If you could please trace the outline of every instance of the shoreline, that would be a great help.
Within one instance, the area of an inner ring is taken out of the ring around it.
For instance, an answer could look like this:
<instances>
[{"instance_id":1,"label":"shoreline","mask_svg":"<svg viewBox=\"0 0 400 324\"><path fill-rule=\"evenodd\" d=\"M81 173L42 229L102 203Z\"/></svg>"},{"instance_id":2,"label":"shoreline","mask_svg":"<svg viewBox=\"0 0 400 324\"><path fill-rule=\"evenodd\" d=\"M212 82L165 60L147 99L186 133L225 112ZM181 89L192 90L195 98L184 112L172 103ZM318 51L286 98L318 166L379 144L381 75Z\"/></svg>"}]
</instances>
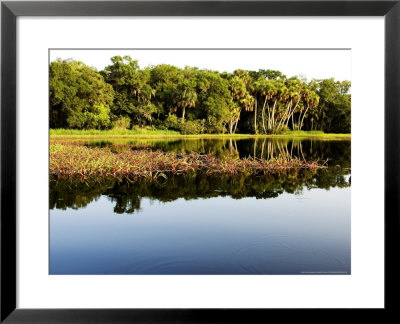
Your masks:
<instances>
[{"instance_id":1,"label":"shoreline","mask_svg":"<svg viewBox=\"0 0 400 324\"><path fill-rule=\"evenodd\" d=\"M206 134L192 135L176 134L172 135L150 134L106 134L50 134L49 138L52 139L93 139L91 140L100 139L142 139L162 140L169 139L244 139L251 138L290 139L306 139L329 140L344 140L351 141L351 134L315 134L311 133L275 134L268 135L252 134Z\"/></svg>"}]
</instances>

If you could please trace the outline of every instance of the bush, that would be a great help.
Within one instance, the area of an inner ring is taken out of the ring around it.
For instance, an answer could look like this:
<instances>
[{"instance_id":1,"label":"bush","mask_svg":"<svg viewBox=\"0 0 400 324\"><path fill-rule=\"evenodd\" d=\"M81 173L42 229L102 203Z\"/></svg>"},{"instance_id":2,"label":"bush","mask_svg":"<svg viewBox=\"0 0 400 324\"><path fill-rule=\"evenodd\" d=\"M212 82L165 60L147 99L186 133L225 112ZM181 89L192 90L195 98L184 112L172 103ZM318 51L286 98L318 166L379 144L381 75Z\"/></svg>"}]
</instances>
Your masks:
<instances>
[{"instance_id":1,"label":"bush","mask_svg":"<svg viewBox=\"0 0 400 324\"><path fill-rule=\"evenodd\" d=\"M180 118L177 117L177 115L169 113L165 121L164 120L164 125L169 129L179 131L183 134L187 135L192 134L202 134L204 133L206 128L205 125L205 121L204 119L200 120L187 120L183 123L182 123Z\"/></svg>"},{"instance_id":2,"label":"bush","mask_svg":"<svg viewBox=\"0 0 400 324\"><path fill-rule=\"evenodd\" d=\"M167 117L164 122L164 125L169 129L180 131L181 131L181 125L180 121L176 115L174 114L169 113Z\"/></svg>"},{"instance_id":3,"label":"bush","mask_svg":"<svg viewBox=\"0 0 400 324\"><path fill-rule=\"evenodd\" d=\"M187 121L182 124L181 125L181 132L184 134L200 134L204 133L205 127L205 121L203 118L202 120L188 121Z\"/></svg>"},{"instance_id":4,"label":"bush","mask_svg":"<svg viewBox=\"0 0 400 324\"><path fill-rule=\"evenodd\" d=\"M280 125L282 126L278 129L275 128L272 133L275 134L283 134L291 131L291 129L285 125Z\"/></svg>"},{"instance_id":5,"label":"bush","mask_svg":"<svg viewBox=\"0 0 400 324\"><path fill-rule=\"evenodd\" d=\"M125 130L130 128L130 125L131 121L129 117L125 116L122 116L113 122L113 126L112 128L116 130Z\"/></svg>"},{"instance_id":6,"label":"bush","mask_svg":"<svg viewBox=\"0 0 400 324\"><path fill-rule=\"evenodd\" d=\"M204 121L206 132L211 134L214 133L221 134L225 133L226 129L218 120L216 117L212 116L208 116L207 121L207 122Z\"/></svg>"}]
</instances>

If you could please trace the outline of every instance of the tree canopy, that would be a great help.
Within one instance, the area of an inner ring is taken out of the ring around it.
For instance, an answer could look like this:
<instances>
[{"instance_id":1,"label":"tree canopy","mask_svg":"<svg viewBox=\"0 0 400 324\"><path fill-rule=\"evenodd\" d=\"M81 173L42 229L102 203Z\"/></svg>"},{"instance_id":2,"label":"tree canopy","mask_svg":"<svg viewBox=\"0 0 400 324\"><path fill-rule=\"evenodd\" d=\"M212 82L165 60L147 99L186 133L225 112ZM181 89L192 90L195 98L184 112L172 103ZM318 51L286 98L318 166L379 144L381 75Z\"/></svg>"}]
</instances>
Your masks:
<instances>
[{"instance_id":1,"label":"tree canopy","mask_svg":"<svg viewBox=\"0 0 400 324\"><path fill-rule=\"evenodd\" d=\"M132 128L137 127L151 127L159 129L174 129L186 134L215 133L244 133L271 134L289 130L318 130L326 132L347 133L351 132L351 81L337 81L332 78L328 79L308 81L296 76L288 77L279 71L269 70L247 71L239 69L231 73L214 71L190 67L180 68L165 64L147 67L142 70L137 61L128 56L113 56L110 65L99 71L80 62L71 60L58 60L50 63L50 128L101 129L116 127Z\"/></svg>"},{"instance_id":2,"label":"tree canopy","mask_svg":"<svg viewBox=\"0 0 400 324\"><path fill-rule=\"evenodd\" d=\"M79 129L102 128L106 128L110 126L110 107L113 103L114 91L111 85L107 83L99 73L81 62L65 60L66 61L57 60L50 64L49 100L50 102L50 127L55 128L75 128Z\"/></svg>"}]
</instances>

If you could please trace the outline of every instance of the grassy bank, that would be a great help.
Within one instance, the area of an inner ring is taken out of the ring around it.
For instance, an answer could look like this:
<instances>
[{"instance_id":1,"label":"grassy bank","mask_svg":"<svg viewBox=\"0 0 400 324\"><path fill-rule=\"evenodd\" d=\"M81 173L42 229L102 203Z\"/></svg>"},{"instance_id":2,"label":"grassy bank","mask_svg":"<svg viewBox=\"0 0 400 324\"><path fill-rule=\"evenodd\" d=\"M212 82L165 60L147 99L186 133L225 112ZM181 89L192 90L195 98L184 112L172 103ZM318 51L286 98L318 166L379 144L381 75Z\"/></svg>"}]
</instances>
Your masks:
<instances>
[{"instance_id":1,"label":"grassy bank","mask_svg":"<svg viewBox=\"0 0 400 324\"><path fill-rule=\"evenodd\" d=\"M50 136L135 136L133 137L140 136L177 136L181 135L179 132L170 130L161 130L147 129L144 128L140 129L123 129L101 130L87 130L65 129L50 129Z\"/></svg>"},{"instance_id":2,"label":"grassy bank","mask_svg":"<svg viewBox=\"0 0 400 324\"><path fill-rule=\"evenodd\" d=\"M225 160L219 159L212 155L203 155L196 153L184 154L166 153L161 151L139 150L133 150L121 153L114 153L108 148L89 148L84 146L53 144L50 147L50 176L63 179L72 177L82 180L111 177L120 180L126 179L133 180L141 178L156 179L160 177L166 178L170 175L175 175L201 172L210 175L229 175L233 176L239 174L270 174L286 172L296 172L302 169L314 170L324 167L316 162L309 162L299 159L283 159L269 160L248 158L244 159L231 159Z\"/></svg>"},{"instance_id":3,"label":"grassy bank","mask_svg":"<svg viewBox=\"0 0 400 324\"><path fill-rule=\"evenodd\" d=\"M53 138L57 138L61 137L66 138L139 138L194 138L250 138L254 137L267 138L311 138L331 140L331 139L342 140L351 140L351 134L340 134L324 133L320 131L291 131L276 135L232 134L210 134L188 135L184 135L176 131L166 130L139 129L125 130L84 130L62 129L50 129L50 136Z\"/></svg>"}]
</instances>

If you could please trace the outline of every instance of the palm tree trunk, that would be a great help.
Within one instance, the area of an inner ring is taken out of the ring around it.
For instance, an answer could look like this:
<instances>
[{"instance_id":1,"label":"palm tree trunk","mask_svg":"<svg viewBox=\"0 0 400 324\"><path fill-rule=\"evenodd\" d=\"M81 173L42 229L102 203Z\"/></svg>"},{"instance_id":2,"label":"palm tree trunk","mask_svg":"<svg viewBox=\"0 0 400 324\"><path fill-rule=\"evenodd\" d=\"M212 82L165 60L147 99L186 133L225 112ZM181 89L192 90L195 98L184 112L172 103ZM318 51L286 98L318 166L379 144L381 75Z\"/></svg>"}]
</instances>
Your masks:
<instances>
[{"instance_id":1,"label":"palm tree trunk","mask_svg":"<svg viewBox=\"0 0 400 324\"><path fill-rule=\"evenodd\" d=\"M255 99L255 108L254 112L255 110L254 117L254 126L255 134L257 134L257 96Z\"/></svg>"},{"instance_id":2,"label":"palm tree trunk","mask_svg":"<svg viewBox=\"0 0 400 324\"><path fill-rule=\"evenodd\" d=\"M266 95L265 100L263 105L262 114L262 124L264 132L265 133L266 133L265 122L265 109L267 100L267 96Z\"/></svg>"},{"instance_id":3,"label":"palm tree trunk","mask_svg":"<svg viewBox=\"0 0 400 324\"><path fill-rule=\"evenodd\" d=\"M271 119L272 117L271 124L271 129L274 129L275 123L275 116L274 116L276 104L277 103L277 99L276 99L273 106Z\"/></svg>"},{"instance_id":4,"label":"palm tree trunk","mask_svg":"<svg viewBox=\"0 0 400 324\"><path fill-rule=\"evenodd\" d=\"M235 124L235 126L233 132L234 133L236 133L237 128L239 119L238 118Z\"/></svg>"},{"instance_id":5,"label":"palm tree trunk","mask_svg":"<svg viewBox=\"0 0 400 324\"><path fill-rule=\"evenodd\" d=\"M309 108L309 107L308 105L302 117L301 122L299 122L299 130L301 130L302 126L303 126L304 118Z\"/></svg>"},{"instance_id":6,"label":"palm tree trunk","mask_svg":"<svg viewBox=\"0 0 400 324\"><path fill-rule=\"evenodd\" d=\"M266 142L266 138L264 138L264 140L262 144L262 149L260 158L262 159L264 155L264 149Z\"/></svg>"},{"instance_id":7,"label":"palm tree trunk","mask_svg":"<svg viewBox=\"0 0 400 324\"><path fill-rule=\"evenodd\" d=\"M183 125L185 117L185 113L186 107L183 107L182 110L182 117L181 122Z\"/></svg>"},{"instance_id":8,"label":"palm tree trunk","mask_svg":"<svg viewBox=\"0 0 400 324\"><path fill-rule=\"evenodd\" d=\"M286 119L289 111L290 111L290 108L292 104L292 100L291 102L290 100L283 115L280 121L279 120L278 128L276 129L280 129L281 126L286 123Z\"/></svg>"},{"instance_id":9,"label":"palm tree trunk","mask_svg":"<svg viewBox=\"0 0 400 324\"><path fill-rule=\"evenodd\" d=\"M292 129L293 131L295 127L294 122L294 114L292 114L291 119L292 125Z\"/></svg>"},{"instance_id":10,"label":"palm tree trunk","mask_svg":"<svg viewBox=\"0 0 400 324\"><path fill-rule=\"evenodd\" d=\"M253 149L253 154L254 160L256 158L256 154L257 140L257 136L254 140Z\"/></svg>"},{"instance_id":11,"label":"palm tree trunk","mask_svg":"<svg viewBox=\"0 0 400 324\"><path fill-rule=\"evenodd\" d=\"M288 116L287 127L288 125L289 117L290 119L293 115L297 107L300 100L300 98L299 98L294 107L291 111L290 115ZM293 118L292 120L292 125L293 123Z\"/></svg>"},{"instance_id":12,"label":"palm tree trunk","mask_svg":"<svg viewBox=\"0 0 400 324\"><path fill-rule=\"evenodd\" d=\"M233 132L234 134L236 132L238 124L238 120L239 121L242 108L240 108L239 111L238 118L237 118Z\"/></svg>"}]
</instances>

